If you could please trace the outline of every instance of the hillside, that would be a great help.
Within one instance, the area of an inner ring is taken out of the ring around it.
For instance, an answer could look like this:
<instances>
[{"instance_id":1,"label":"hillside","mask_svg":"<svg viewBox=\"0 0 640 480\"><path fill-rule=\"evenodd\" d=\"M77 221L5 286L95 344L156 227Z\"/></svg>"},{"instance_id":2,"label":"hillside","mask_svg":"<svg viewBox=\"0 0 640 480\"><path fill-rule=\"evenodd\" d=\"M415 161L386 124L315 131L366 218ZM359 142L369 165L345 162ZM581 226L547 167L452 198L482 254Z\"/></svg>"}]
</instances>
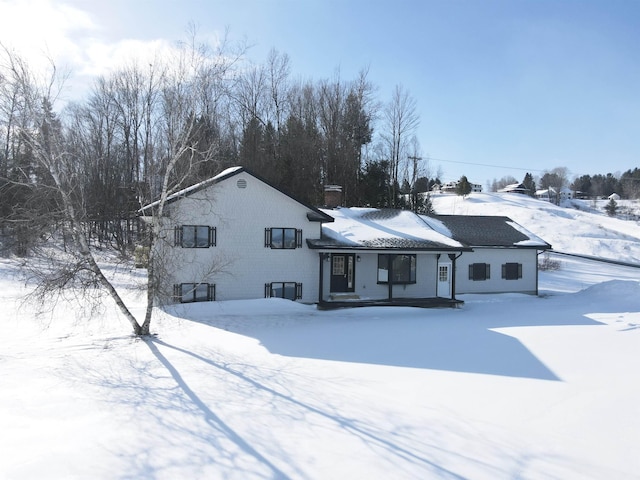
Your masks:
<instances>
[{"instance_id":1,"label":"hillside","mask_svg":"<svg viewBox=\"0 0 640 480\"><path fill-rule=\"evenodd\" d=\"M551 244L554 250L561 252L581 254L634 263L640 263L640 226L638 222L618 219L596 212L590 211L586 202L582 206L578 200L564 208L526 196L517 194L474 193L466 198L450 194L438 194L431 197L437 214L483 215L502 215L507 216ZM579 211L575 206L582 207Z\"/></svg>"}]
</instances>

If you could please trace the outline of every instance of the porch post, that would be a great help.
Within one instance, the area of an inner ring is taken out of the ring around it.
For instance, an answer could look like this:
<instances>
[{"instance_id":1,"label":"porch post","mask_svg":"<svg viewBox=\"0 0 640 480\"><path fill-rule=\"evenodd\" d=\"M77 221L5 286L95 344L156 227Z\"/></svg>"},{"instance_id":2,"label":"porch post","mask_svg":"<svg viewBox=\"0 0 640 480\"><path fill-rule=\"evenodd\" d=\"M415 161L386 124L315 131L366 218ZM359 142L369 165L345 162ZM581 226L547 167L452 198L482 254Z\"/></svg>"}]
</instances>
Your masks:
<instances>
[{"instance_id":1,"label":"porch post","mask_svg":"<svg viewBox=\"0 0 640 480\"><path fill-rule=\"evenodd\" d=\"M318 302L322 304L323 298L323 273L324 267L323 263L324 259L324 255L323 253L319 253L319 293Z\"/></svg>"},{"instance_id":2,"label":"porch post","mask_svg":"<svg viewBox=\"0 0 640 480\"><path fill-rule=\"evenodd\" d=\"M452 282L451 289L451 300L456 300L455 296L456 278L456 259L459 257L454 254L448 254L449 259L452 261L452 269L451 278Z\"/></svg>"},{"instance_id":3,"label":"porch post","mask_svg":"<svg viewBox=\"0 0 640 480\"><path fill-rule=\"evenodd\" d=\"M387 258L388 260L388 292L389 300L392 301L393 299L393 262L395 259L396 255L394 254L388 254Z\"/></svg>"}]
</instances>

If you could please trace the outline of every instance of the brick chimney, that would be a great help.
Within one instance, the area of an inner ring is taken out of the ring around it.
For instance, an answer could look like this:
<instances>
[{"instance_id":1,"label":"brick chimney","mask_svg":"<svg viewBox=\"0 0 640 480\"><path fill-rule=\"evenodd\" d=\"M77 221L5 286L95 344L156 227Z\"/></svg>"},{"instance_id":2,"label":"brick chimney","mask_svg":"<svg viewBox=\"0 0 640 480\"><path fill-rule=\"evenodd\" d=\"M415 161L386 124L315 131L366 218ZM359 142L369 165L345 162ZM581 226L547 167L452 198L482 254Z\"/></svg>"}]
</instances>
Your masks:
<instances>
[{"instance_id":1,"label":"brick chimney","mask_svg":"<svg viewBox=\"0 0 640 480\"><path fill-rule=\"evenodd\" d=\"M342 187L338 185L326 185L324 188L324 199L325 207L330 208L335 208L342 205Z\"/></svg>"}]
</instances>

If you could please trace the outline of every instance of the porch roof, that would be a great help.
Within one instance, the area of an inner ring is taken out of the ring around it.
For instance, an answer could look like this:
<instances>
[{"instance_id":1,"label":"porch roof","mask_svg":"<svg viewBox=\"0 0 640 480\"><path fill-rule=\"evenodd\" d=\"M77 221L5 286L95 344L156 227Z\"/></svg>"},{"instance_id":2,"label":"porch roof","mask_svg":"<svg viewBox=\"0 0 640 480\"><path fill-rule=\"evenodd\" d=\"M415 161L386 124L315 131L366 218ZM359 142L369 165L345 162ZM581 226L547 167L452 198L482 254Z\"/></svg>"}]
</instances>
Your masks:
<instances>
[{"instance_id":1,"label":"porch roof","mask_svg":"<svg viewBox=\"0 0 640 480\"><path fill-rule=\"evenodd\" d=\"M469 250L466 246L451 237L450 233L442 223L436 220L430 221L409 211L386 209L360 208L340 208L332 210L323 211L334 218L334 222L322 225L322 235L320 239L307 239L308 247L316 249L386 250L453 251Z\"/></svg>"}]
</instances>

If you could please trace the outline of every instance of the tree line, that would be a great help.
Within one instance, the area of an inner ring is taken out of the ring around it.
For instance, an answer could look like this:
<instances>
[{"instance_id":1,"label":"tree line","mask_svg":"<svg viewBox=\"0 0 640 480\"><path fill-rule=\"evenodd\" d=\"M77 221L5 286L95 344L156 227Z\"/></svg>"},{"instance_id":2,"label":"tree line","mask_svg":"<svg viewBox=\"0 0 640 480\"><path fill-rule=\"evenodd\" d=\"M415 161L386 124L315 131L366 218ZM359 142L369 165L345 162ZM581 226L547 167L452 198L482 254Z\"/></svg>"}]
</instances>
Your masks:
<instances>
[{"instance_id":1,"label":"tree line","mask_svg":"<svg viewBox=\"0 0 640 480\"><path fill-rule=\"evenodd\" d=\"M411 188L428 170L427 160L423 161L415 133L420 120L414 98L399 84L387 102L378 100L365 68L352 80L343 80L338 72L328 79L299 81L292 76L289 56L272 50L263 64L248 64L244 46L224 44L218 51L193 39L179 45L173 58L164 57L149 65L131 64L95 80L87 96L56 111L59 92L50 91L39 106L55 131L75 179L74 194L78 194L83 218L92 225L92 235L117 243L118 248L125 248L134 240L136 210L158 198L168 157L180 154L188 168L174 172L184 186L202 181L230 166L242 165L309 204L322 205L324 184L341 184L346 205L400 206L402 187ZM0 226L4 238L12 234L22 253L32 235L23 235L23 227L33 225L34 207L44 216L53 205L36 201L51 182L50 173L37 161L31 144L26 139L25 99L18 73L32 75L28 63L6 47L1 49L0 85ZM180 152L170 151L178 138L185 149Z\"/></svg>"},{"instance_id":2,"label":"tree line","mask_svg":"<svg viewBox=\"0 0 640 480\"><path fill-rule=\"evenodd\" d=\"M526 173L523 179L519 182L514 176L505 176L498 180L494 179L489 186L490 190L495 192L509 185L520 183L527 189L529 195L534 196L536 191L552 188L558 191L565 186L570 189L578 196L585 198L605 198L616 192L621 198L634 199L640 199L640 168L629 169L621 174L611 174L613 173L591 175L587 174L576 177L572 180L569 179L569 173L567 167L556 167L550 171L546 171L536 178L530 173Z\"/></svg>"}]
</instances>

